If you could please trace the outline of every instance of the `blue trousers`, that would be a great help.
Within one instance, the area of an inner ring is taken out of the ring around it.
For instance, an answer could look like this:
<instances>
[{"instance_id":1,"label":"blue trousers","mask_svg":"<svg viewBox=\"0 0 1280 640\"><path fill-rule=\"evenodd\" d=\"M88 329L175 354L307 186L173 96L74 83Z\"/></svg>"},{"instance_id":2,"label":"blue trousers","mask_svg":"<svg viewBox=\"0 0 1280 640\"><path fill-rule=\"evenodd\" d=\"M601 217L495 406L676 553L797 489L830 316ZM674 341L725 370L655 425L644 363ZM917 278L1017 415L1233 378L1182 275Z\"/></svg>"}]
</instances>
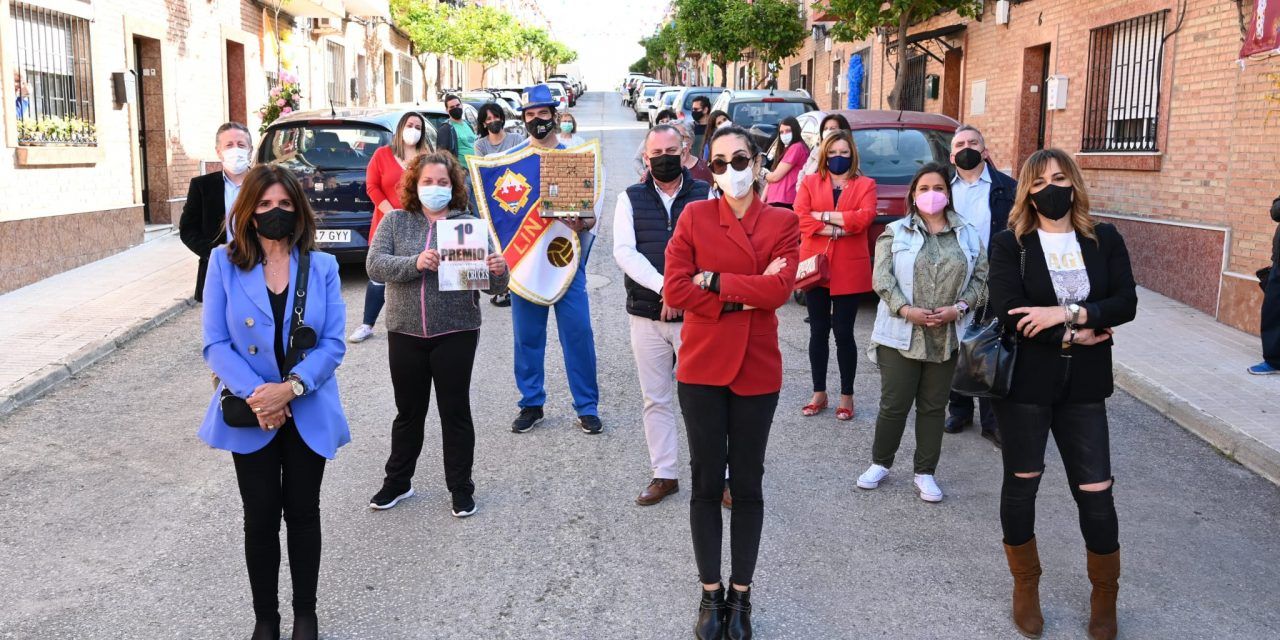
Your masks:
<instances>
[{"instance_id":1,"label":"blue trousers","mask_svg":"<svg viewBox=\"0 0 1280 640\"><path fill-rule=\"evenodd\" d=\"M589 308L585 269L579 269L565 295L554 305L560 342L562 347L569 386L577 415L598 415L599 390L597 380L597 361ZM514 342L514 371L517 386L521 394L520 407L539 407L545 405L545 355L548 316L550 308L527 301L515 294L511 295Z\"/></svg>"}]
</instances>

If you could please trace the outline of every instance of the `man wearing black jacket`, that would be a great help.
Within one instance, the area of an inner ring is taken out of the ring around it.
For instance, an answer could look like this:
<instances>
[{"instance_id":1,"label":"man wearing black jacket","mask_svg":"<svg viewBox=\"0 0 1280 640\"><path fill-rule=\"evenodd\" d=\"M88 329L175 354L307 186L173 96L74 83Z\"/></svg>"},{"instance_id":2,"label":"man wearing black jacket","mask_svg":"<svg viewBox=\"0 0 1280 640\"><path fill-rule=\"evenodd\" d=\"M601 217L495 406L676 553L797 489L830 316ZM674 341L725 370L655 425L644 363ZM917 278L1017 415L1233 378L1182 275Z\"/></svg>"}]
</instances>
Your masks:
<instances>
[{"instance_id":1,"label":"man wearing black jacket","mask_svg":"<svg viewBox=\"0 0 1280 640\"><path fill-rule=\"evenodd\" d=\"M1280 225L1278 225L1274 236L1271 264L1266 280L1261 282L1264 289L1264 297L1261 309L1261 332L1264 361L1249 368L1249 373L1257 375L1269 375L1280 374ZM1280 196L1273 201L1270 213L1272 220L1280 224Z\"/></svg>"},{"instance_id":2,"label":"man wearing black jacket","mask_svg":"<svg viewBox=\"0 0 1280 640\"><path fill-rule=\"evenodd\" d=\"M235 122L227 122L219 127L215 136L217 153L222 166L221 170L193 178L190 183L188 195L179 222L179 235L184 244L199 257L199 262L194 299L201 303L209 256L214 248L231 240L233 224L227 218L239 192L243 178L251 165L252 143L251 134L245 125Z\"/></svg>"},{"instance_id":3,"label":"man wearing black jacket","mask_svg":"<svg viewBox=\"0 0 1280 640\"><path fill-rule=\"evenodd\" d=\"M654 477L635 501L640 506L652 505L677 492L678 423L676 419L674 367L680 341L682 311L667 306L662 295L665 251L681 212L687 203L707 199L709 184L694 179L682 165L686 152L679 131L668 125L658 125L646 135L644 161L650 175L646 181L629 187L618 199L614 221L614 257L625 274L631 341L644 397L643 422Z\"/></svg>"},{"instance_id":4,"label":"man wearing black jacket","mask_svg":"<svg viewBox=\"0 0 1280 640\"><path fill-rule=\"evenodd\" d=\"M1000 172L990 165L988 152L981 131L970 125L961 125L953 136L951 160L957 171L951 180L954 209L978 228L984 250L989 250L990 238L1008 226L1008 216L1013 205L1017 189L1017 182L1009 176ZM952 392L944 429L948 433L959 433L973 423L973 398ZM1000 447L1000 438L991 401L984 398L978 401L982 436ZM977 318L983 317L983 310L974 310Z\"/></svg>"}]
</instances>

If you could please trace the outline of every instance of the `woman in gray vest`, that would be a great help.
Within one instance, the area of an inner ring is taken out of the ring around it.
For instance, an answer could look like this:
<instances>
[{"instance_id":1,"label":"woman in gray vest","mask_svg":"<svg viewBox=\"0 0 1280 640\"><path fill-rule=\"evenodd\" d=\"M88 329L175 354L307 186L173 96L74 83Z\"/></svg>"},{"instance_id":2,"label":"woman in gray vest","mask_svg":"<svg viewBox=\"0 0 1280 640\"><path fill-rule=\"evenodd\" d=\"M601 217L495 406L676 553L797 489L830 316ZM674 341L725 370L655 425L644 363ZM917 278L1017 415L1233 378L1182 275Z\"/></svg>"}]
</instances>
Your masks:
<instances>
[{"instance_id":1,"label":"woman in gray vest","mask_svg":"<svg viewBox=\"0 0 1280 640\"><path fill-rule=\"evenodd\" d=\"M943 426L960 337L971 320L967 311L985 304L988 264L977 229L963 219L951 205L950 184L945 167L930 162L915 174L907 194L907 216L888 225L876 242L872 284L880 299L872 335L871 359L879 364L882 378L882 394L872 450L873 463L857 480L858 488L875 490L890 472L913 403L916 409L915 487L920 498L928 502L941 502L943 495L934 477L943 438Z\"/></svg>"}]
</instances>

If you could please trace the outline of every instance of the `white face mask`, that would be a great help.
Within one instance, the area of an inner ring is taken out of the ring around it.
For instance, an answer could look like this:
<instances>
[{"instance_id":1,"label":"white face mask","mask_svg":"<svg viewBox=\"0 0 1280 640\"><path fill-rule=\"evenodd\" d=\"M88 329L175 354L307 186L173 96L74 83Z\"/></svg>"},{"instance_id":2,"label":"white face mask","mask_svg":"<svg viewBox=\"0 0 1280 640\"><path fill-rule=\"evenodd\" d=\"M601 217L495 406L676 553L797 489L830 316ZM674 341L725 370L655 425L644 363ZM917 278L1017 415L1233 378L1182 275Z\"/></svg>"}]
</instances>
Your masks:
<instances>
[{"instance_id":1,"label":"white face mask","mask_svg":"<svg viewBox=\"0 0 1280 640\"><path fill-rule=\"evenodd\" d=\"M411 146L416 145L420 140L422 136L422 131L418 128L407 127L402 130L402 138L403 142Z\"/></svg>"},{"instance_id":2,"label":"white face mask","mask_svg":"<svg viewBox=\"0 0 1280 640\"><path fill-rule=\"evenodd\" d=\"M713 175L716 184L722 192L736 199L743 198L749 193L755 182L753 167L749 166L742 171L738 171L728 166L723 174Z\"/></svg>"},{"instance_id":3,"label":"white face mask","mask_svg":"<svg viewBox=\"0 0 1280 640\"><path fill-rule=\"evenodd\" d=\"M788 132L789 133L784 133L779 136L780 141L784 147L790 145L792 138L792 134Z\"/></svg>"},{"instance_id":4,"label":"white face mask","mask_svg":"<svg viewBox=\"0 0 1280 640\"><path fill-rule=\"evenodd\" d=\"M732 121L728 120L723 120L717 127L718 129L722 129L730 126L733 124Z\"/></svg>"},{"instance_id":5,"label":"white face mask","mask_svg":"<svg viewBox=\"0 0 1280 640\"><path fill-rule=\"evenodd\" d=\"M453 193L451 187L440 186L436 185L418 186L418 196L425 209L432 211L437 211L444 210L448 205L452 199Z\"/></svg>"},{"instance_id":6,"label":"white face mask","mask_svg":"<svg viewBox=\"0 0 1280 640\"><path fill-rule=\"evenodd\" d=\"M236 147L222 150L219 154L223 167L230 175L240 175L245 173L249 169L250 163L250 152L246 149Z\"/></svg>"}]
</instances>

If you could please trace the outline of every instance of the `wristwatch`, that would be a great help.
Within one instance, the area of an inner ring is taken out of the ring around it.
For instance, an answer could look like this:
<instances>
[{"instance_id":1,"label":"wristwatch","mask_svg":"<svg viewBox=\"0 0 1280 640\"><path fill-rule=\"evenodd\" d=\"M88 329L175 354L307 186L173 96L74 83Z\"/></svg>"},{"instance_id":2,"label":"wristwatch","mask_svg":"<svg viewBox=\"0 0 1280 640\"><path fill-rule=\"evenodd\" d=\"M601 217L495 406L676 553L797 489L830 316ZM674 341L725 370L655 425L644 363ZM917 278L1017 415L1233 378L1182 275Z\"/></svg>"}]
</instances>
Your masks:
<instances>
[{"instance_id":1,"label":"wristwatch","mask_svg":"<svg viewBox=\"0 0 1280 640\"><path fill-rule=\"evenodd\" d=\"M963 317L969 310L969 307L966 301L961 300L961 301L956 302L954 306L957 311L959 316Z\"/></svg>"},{"instance_id":2,"label":"wristwatch","mask_svg":"<svg viewBox=\"0 0 1280 640\"><path fill-rule=\"evenodd\" d=\"M699 274L698 286L704 291L708 290L710 288L712 281L713 273L709 271L704 271Z\"/></svg>"},{"instance_id":3,"label":"wristwatch","mask_svg":"<svg viewBox=\"0 0 1280 640\"><path fill-rule=\"evenodd\" d=\"M306 389L300 377L296 374L291 374L286 380L290 385L295 396L300 397L305 394Z\"/></svg>"},{"instance_id":4,"label":"wristwatch","mask_svg":"<svg viewBox=\"0 0 1280 640\"><path fill-rule=\"evenodd\" d=\"M1073 326L1078 324L1079 316L1081 309L1080 305L1077 303L1072 303L1067 306L1067 309L1070 314L1070 324Z\"/></svg>"}]
</instances>

